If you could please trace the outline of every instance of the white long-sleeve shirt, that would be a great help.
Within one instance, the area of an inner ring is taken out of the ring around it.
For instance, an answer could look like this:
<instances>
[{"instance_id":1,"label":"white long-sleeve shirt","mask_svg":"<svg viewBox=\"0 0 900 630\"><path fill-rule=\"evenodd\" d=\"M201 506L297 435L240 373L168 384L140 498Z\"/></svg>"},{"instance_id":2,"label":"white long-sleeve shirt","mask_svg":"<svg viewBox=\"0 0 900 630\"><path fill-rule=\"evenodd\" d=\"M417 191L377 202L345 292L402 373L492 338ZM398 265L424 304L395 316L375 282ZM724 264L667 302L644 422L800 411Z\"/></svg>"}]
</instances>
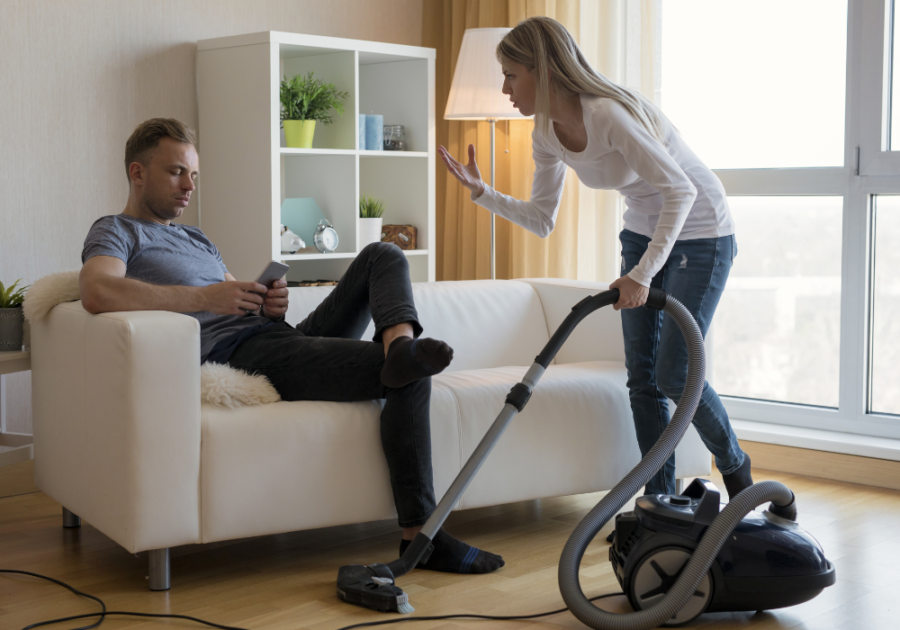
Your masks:
<instances>
[{"instance_id":1,"label":"white long-sleeve shirt","mask_svg":"<svg viewBox=\"0 0 900 630\"><path fill-rule=\"evenodd\" d=\"M667 145L662 145L615 99L582 95L581 101L588 142L584 150L577 153L565 151L553 130L547 137L535 129L533 136L533 153L536 167L530 201L522 201L500 193L486 185L483 193L472 201L542 237L546 237L553 230L559 208L568 166L575 170L582 183L593 189L615 189L625 197L624 228L652 239L638 265L627 275L644 286L649 286L652 279L664 265L676 241L727 236L735 232L724 189L718 178L693 152L666 118L661 117Z\"/></svg>"}]
</instances>

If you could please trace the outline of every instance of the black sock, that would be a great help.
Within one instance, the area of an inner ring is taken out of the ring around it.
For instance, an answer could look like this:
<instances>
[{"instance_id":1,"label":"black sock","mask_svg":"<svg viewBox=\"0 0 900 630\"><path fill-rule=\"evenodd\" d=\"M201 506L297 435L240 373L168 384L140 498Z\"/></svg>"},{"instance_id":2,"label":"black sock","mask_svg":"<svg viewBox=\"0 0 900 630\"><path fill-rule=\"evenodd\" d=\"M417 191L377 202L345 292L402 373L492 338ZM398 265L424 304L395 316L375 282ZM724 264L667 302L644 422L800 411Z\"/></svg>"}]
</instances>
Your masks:
<instances>
[{"instance_id":1,"label":"black sock","mask_svg":"<svg viewBox=\"0 0 900 630\"><path fill-rule=\"evenodd\" d=\"M443 572L463 574L479 574L492 572L505 565L502 557L473 547L453 537L441 529L437 533L432 541L434 548L427 562L418 564L418 568ZM411 542L403 539L400 546L400 555L404 553Z\"/></svg>"},{"instance_id":2,"label":"black sock","mask_svg":"<svg viewBox=\"0 0 900 630\"><path fill-rule=\"evenodd\" d=\"M749 456L745 452L743 464L737 470L732 473L727 475L723 475L723 480L730 500L743 490L753 485L751 473L751 461Z\"/></svg>"},{"instance_id":3,"label":"black sock","mask_svg":"<svg viewBox=\"0 0 900 630\"><path fill-rule=\"evenodd\" d=\"M448 366L453 357L453 351L451 347L442 341L429 338L413 339L409 337L398 337L392 341L389 347L381 375L381 380L384 385L394 388L402 387L415 380L431 376L440 372Z\"/></svg>"}]
</instances>

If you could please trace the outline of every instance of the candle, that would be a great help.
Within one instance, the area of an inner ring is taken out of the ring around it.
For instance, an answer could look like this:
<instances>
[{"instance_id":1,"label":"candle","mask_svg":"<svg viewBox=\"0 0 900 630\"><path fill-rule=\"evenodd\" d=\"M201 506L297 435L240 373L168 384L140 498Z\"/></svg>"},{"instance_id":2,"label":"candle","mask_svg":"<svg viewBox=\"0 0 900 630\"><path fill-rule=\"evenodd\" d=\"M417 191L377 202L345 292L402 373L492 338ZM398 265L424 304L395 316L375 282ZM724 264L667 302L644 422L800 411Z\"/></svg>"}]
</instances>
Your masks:
<instances>
[{"instance_id":1,"label":"candle","mask_svg":"<svg viewBox=\"0 0 900 630\"><path fill-rule=\"evenodd\" d=\"M365 130L365 150L383 151L383 115L366 115Z\"/></svg>"}]
</instances>

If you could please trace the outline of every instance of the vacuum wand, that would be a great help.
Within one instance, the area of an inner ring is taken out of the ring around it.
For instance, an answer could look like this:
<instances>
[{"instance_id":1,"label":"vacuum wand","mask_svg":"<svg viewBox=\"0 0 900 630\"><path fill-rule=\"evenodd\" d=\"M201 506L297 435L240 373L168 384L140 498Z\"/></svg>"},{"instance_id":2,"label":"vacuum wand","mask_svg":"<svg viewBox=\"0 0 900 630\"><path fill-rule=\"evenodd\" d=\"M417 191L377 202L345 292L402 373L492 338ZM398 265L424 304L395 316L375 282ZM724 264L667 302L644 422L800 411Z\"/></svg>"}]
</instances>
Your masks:
<instances>
[{"instance_id":1,"label":"vacuum wand","mask_svg":"<svg viewBox=\"0 0 900 630\"><path fill-rule=\"evenodd\" d=\"M534 388L567 339L583 319L600 308L617 303L620 291L613 289L588 297L576 304L538 356L521 381L510 390L502 410L475 449L423 527L400 558L387 564L349 565L339 569L337 594L341 599L350 603L384 612L411 612L415 610L408 604L408 596L393 583L395 579L411 571L421 562L426 562L433 549L432 541L450 513L512 420L526 405ZM647 307L662 309L667 299L665 292L651 288Z\"/></svg>"}]
</instances>

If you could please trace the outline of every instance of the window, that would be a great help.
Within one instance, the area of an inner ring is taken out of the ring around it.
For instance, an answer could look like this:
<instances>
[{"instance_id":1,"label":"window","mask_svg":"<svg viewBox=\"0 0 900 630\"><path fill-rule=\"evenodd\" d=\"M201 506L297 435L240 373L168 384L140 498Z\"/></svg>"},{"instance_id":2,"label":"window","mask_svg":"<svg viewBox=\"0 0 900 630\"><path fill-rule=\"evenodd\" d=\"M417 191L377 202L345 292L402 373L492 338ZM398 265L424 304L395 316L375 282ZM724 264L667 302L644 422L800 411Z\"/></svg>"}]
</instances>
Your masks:
<instances>
[{"instance_id":1,"label":"window","mask_svg":"<svg viewBox=\"0 0 900 630\"><path fill-rule=\"evenodd\" d=\"M891 101L890 110L890 118L888 122L890 143L889 147L894 150L900 150L900 93L895 94L895 89L900 90L900 51L900 43L895 40L894 34L900 35L898 24L900 20L897 9L896 2L892 0L890 4L891 14L890 22L891 28L891 35L889 39L889 49L890 67L889 74L891 81L890 95Z\"/></svg>"},{"instance_id":2,"label":"window","mask_svg":"<svg viewBox=\"0 0 900 630\"><path fill-rule=\"evenodd\" d=\"M900 195L878 195L873 203L874 217L872 305L871 399L870 405L871 411L900 415Z\"/></svg>"},{"instance_id":3,"label":"window","mask_svg":"<svg viewBox=\"0 0 900 630\"><path fill-rule=\"evenodd\" d=\"M724 183L737 228L738 254L710 336L711 380L735 419L900 438L900 14L899 0L668 0L662 4L661 107L695 151Z\"/></svg>"},{"instance_id":4,"label":"window","mask_svg":"<svg viewBox=\"0 0 900 630\"><path fill-rule=\"evenodd\" d=\"M839 383L841 267L841 222L843 199L839 197L742 196L729 198L729 203L738 231L736 236L738 253L714 320L712 382L719 394L741 397L838 408Z\"/></svg>"},{"instance_id":5,"label":"window","mask_svg":"<svg viewBox=\"0 0 900 630\"><path fill-rule=\"evenodd\" d=\"M838 166L843 164L847 13L847 0L689 0L668 0L662 3L662 108L697 154L713 169Z\"/></svg>"}]
</instances>

